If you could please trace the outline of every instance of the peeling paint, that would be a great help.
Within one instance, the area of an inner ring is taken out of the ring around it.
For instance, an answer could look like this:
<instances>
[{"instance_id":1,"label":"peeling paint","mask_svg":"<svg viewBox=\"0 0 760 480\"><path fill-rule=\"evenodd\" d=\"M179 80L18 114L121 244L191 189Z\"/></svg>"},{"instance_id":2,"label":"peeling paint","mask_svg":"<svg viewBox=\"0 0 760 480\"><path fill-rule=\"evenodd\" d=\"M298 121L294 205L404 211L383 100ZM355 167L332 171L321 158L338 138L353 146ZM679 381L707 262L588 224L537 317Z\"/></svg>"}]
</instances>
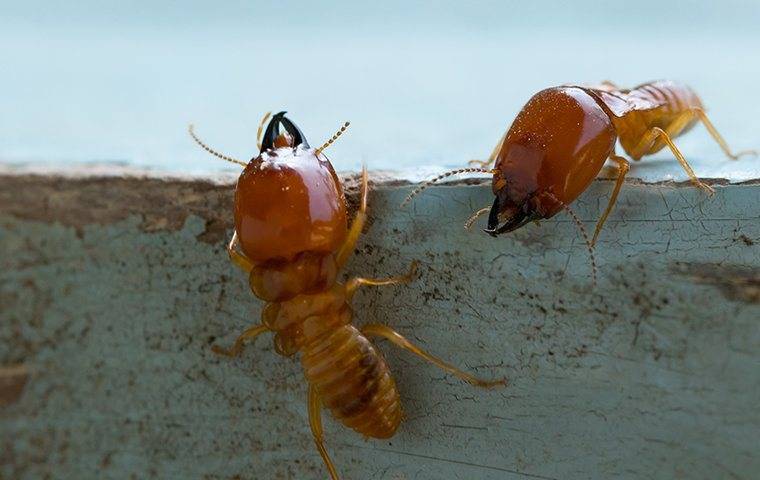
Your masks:
<instances>
[{"instance_id":1,"label":"peeling paint","mask_svg":"<svg viewBox=\"0 0 760 480\"><path fill-rule=\"evenodd\" d=\"M409 286L360 289L353 302L356 325L377 321L391 326L433 353L483 377L508 376L510 387L499 391L478 391L382 341L378 343L398 383L406 417L397 435L388 441L364 441L326 416L326 442L344 478L492 479L515 478L750 478L760 467L753 448L760 433L757 375L760 349L757 325L760 309L756 296L760 230L756 185L717 186L713 199L688 186L627 183L598 243L599 283L591 290L587 253L572 221L562 215L499 238L461 228L463 220L493 198L487 184L435 186L403 210L398 207L411 187L373 183L369 207L373 220L345 274L379 278L404 272L412 260L420 260L419 277ZM324 467L312 444L306 414L306 391L299 363L276 356L269 337L258 338L235 361L211 354L210 345L226 345L259 318L261 303L251 296L245 276L230 265L223 248L231 229L232 184L177 179L0 177L0 365L23 365L32 373L18 398L0 409L0 478L324 478ZM612 184L599 180L572 206L590 229L606 204ZM356 201L356 178L346 186L350 203Z\"/></svg>"},{"instance_id":2,"label":"peeling paint","mask_svg":"<svg viewBox=\"0 0 760 480\"><path fill-rule=\"evenodd\" d=\"M50 223L55 222L75 228L79 236L85 226L94 224L103 225L120 221L134 214L141 215L140 229L145 232L176 231L182 227L189 215L196 215L205 221L205 229L197 238L206 244L215 244L221 241L232 226L234 184L223 184L200 180L189 181L144 177L108 177L66 178L30 175L0 176L0 202L3 212L20 219ZM356 174L342 177L351 214L358 206L359 178Z\"/></svg>"}]
</instances>

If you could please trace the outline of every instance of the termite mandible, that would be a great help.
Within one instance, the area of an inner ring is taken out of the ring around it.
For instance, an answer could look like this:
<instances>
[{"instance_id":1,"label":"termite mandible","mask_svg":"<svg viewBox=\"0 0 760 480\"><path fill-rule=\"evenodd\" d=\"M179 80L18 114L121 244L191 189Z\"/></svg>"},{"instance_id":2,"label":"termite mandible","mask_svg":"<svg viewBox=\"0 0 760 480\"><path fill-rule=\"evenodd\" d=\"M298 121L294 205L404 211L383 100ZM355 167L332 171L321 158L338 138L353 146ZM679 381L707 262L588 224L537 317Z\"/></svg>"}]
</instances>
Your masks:
<instances>
[{"instance_id":1,"label":"termite mandible","mask_svg":"<svg viewBox=\"0 0 760 480\"><path fill-rule=\"evenodd\" d=\"M367 217L368 179L366 168L362 170L360 207L349 229L342 185L323 151L345 131L348 123L320 148L311 148L303 134L282 111L272 117L261 140L262 129L270 115L265 115L258 128L259 154L248 163L220 154L203 143L189 126L189 134L204 149L217 157L244 166L235 190L234 233L227 249L231 261L247 273L252 293L265 302L260 323L245 330L229 349L212 347L216 353L232 357L239 356L245 343L266 332L273 332L275 351L284 357L299 353L307 382L309 422L316 446L332 479L338 479L338 474L324 446L321 419L321 407L326 406L341 423L368 437L389 438L395 433L403 417L398 391L385 360L368 338L381 337L473 385L488 388L507 384L505 379L493 381L482 380L464 372L424 351L387 326L371 323L359 329L352 325L353 313L349 303L358 287L408 283L413 279L417 264L413 261L407 274L384 279L354 277L342 284L337 278L353 251Z\"/></svg>"},{"instance_id":2,"label":"termite mandible","mask_svg":"<svg viewBox=\"0 0 760 480\"><path fill-rule=\"evenodd\" d=\"M596 242L604 224L615 204L629 168L629 162L614 151L618 139L627 154L634 160L653 154L667 146L695 185L712 195L714 190L698 178L673 140L701 122L729 159L758 152L749 150L734 154L708 118L698 95L688 86L671 81L662 80L643 84L631 89L621 89L609 81L592 87L571 85L548 88L534 95L520 111L509 129L502 137L486 161L470 161L481 166L451 170L425 183L408 195L402 206L431 184L452 175L470 172L492 174L493 205L476 211L465 224L468 229L478 216L488 213L486 233L492 236L513 231L532 221L550 218L563 209L571 214L585 237L585 229L568 206L595 180L608 158L618 166L617 179L606 208L596 225L593 237L588 244L590 250Z\"/></svg>"}]
</instances>

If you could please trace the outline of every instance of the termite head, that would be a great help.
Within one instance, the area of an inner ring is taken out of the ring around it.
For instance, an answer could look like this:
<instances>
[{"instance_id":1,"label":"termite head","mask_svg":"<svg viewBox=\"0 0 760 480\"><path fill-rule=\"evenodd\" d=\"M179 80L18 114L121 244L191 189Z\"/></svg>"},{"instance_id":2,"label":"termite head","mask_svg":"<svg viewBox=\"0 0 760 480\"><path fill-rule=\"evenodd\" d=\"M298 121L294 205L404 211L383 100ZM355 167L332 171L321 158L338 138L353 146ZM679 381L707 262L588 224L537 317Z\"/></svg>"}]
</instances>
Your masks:
<instances>
[{"instance_id":1,"label":"termite head","mask_svg":"<svg viewBox=\"0 0 760 480\"><path fill-rule=\"evenodd\" d=\"M507 133L497 155L493 180L493 192L496 197L490 212L487 233L494 235L515 230L534 220L551 217L575 200L593 181L612 152L616 139L616 134L610 117L590 94L578 87L554 87L540 92L532 97L517 116Z\"/></svg>"},{"instance_id":2,"label":"termite head","mask_svg":"<svg viewBox=\"0 0 760 480\"><path fill-rule=\"evenodd\" d=\"M512 168L502 165L498 165L493 180L492 186L495 197L489 213L487 227L484 231L494 237L500 234L511 232L520 228L531 222L551 217L562 208L563 204L553 192L552 187L540 188L529 176L525 177L525 168Z\"/></svg>"},{"instance_id":3,"label":"termite head","mask_svg":"<svg viewBox=\"0 0 760 480\"><path fill-rule=\"evenodd\" d=\"M291 261L304 252L328 254L335 251L342 244L347 232L347 218L345 202L341 185L330 163L322 153L310 148L302 132L285 116L285 112L280 112L271 119L264 135L260 154L248 163L238 180L235 196L235 226L239 236L241 248L248 258L258 263L269 261ZM285 131L280 131L281 125Z\"/></svg>"},{"instance_id":4,"label":"termite head","mask_svg":"<svg viewBox=\"0 0 760 480\"><path fill-rule=\"evenodd\" d=\"M283 298L318 285L322 288L334 280L334 272L324 257L331 257L343 242L347 234L347 217L345 201L341 185L329 161L321 152L310 147L303 133L285 115L284 111L273 116L263 136L260 154L249 162L239 177L235 194L235 226L243 253L256 264L255 270L271 271L271 276L261 271L254 289L259 296L266 299ZM305 281L313 277L314 282Z\"/></svg>"},{"instance_id":5,"label":"termite head","mask_svg":"<svg viewBox=\"0 0 760 480\"><path fill-rule=\"evenodd\" d=\"M329 140L318 149L311 148L299 128L281 112L271 118L261 143L259 155L246 163L215 151L196 136L192 124L188 129L190 135L204 150L219 158L245 167L237 182L234 214L236 237L245 258L252 264L250 280L251 288L257 296L268 301L281 301L302 293L324 290L335 282L337 267L335 255L347 236L347 218L345 201L341 185L329 161L322 151L333 143L348 127L348 122ZM258 130L258 138L271 114L267 113L262 120Z\"/></svg>"},{"instance_id":6,"label":"termite head","mask_svg":"<svg viewBox=\"0 0 760 480\"><path fill-rule=\"evenodd\" d=\"M535 202L532 201L532 197L521 189L519 184L508 182L501 175L501 171L494 174L493 187L495 198L489 213L487 227L484 231L494 237L500 234L510 232L542 217L536 208Z\"/></svg>"}]
</instances>

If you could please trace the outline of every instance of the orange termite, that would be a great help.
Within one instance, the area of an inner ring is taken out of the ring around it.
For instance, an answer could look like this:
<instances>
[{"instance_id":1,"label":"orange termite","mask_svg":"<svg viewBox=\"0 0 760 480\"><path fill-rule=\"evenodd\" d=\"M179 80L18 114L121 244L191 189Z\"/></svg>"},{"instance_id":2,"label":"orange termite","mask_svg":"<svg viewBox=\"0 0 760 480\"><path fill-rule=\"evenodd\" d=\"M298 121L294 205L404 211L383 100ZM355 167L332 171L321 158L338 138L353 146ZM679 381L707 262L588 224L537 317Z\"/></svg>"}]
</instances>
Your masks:
<instances>
[{"instance_id":1,"label":"orange termite","mask_svg":"<svg viewBox=\"0 0 760 480\"><path fill-rule=\"evenodd\" d=\"M569 206L597 177L608 158L617 164L618 176L606 209L598 221L589 248L594 245L608 216L612 210L629 169L629 162L614 151L617 139L633 161L655 153L667 146L696 186L712 195L713 188L700 181L673 140L701 121L729 159L757 152L751 150L734 154L706 116L701 100L690 87L671 81L655 81L629 89L622 89L607 81L597 86L562 86L545 89L533 96L518 114L511 127L500 140L487 161L471 161L482 167L464 168L445 173L420 186L407 197L404 204L430 184L453 174L475 172L492 174L493 205L477 211L466 223L468 227L480 215L488 213L487 233L493 236L515 230L532 221L549 218L565 208L572 216ZM582 224L573 216L583 233Z\"/></svg>"},{"instance_id":2,"label":"orange termite","mask_svg":"<svg viewBox=\"0 0 760 480\"><path fill-rule=\"evenodd\" d=\"M299 128L281 112L272 117L259 144L260 153L247 164L216 152L204 144L189 127L189 133L200 146L215 156L245 166L236 185L234 218L235 232L227 248L232 262L249 274L250 287L254 295L266 302L259 324L246 329L228 350L213 346L216 353L232 357L240 355L244 342L266 332L273 332L275 351L285 357L299 353L308 385L308 406L310 425L316 446L333 480L339 478L324 446L321 421L321 407L326 406L341 423L368 437L389 438L396 432L402 418L399 394L386 362L367 337L382 337L475 386L490 387L506 384L505 380L489 381L478 379L427 353L387 326L371 323L359 329L352 325L353 313L349 303L358 287L406 283L412 280L416 269L415 261L406 275L383 279L353 278L342 284L336 277L351 255L363 228L367 213L368 179L366 168L362 172L360 207L349 229L345 200L341 184L323 150L342 134L348 123L319 149L311 148ZM261 121L258 134L259 139L268 114Z\"/></svg>"}]
</instances>

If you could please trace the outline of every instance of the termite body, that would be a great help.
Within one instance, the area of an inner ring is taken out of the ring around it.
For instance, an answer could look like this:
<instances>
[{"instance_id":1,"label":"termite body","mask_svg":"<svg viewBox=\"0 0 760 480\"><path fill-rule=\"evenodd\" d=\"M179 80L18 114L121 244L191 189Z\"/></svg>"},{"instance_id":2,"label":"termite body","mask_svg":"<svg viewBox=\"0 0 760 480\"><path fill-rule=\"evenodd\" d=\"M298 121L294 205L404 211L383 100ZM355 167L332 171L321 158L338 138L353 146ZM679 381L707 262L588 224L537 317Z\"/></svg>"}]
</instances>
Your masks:
<instances>
[{"instance_id":1,"label":"termite body","mask_svg":"<svg viewBox=\"0 0 760 480\"><path fill-rule=\"evenodd\" d=\"M693 90L685 85L670 81L655 81L629 89L622 89L608 82L592 87L571 85L549 88L534 95L521 110L511 126L498 143L487 161L471 161L480 164L481 168L465 168L448 172L425 184L410 194L405 203L429 184L454 173L476 172L493 174L492 187L495 198L492 206L480 209L467 223L488 212L487 233L493 236L515 230L532 221L550 218L573 202L599 174L608 159L617 163L618 175L606 209L597 223L591 245L595 243L607 218L612 210L630 167L629 162L614 151L617 141L634 161L668 147L696 186L712 194L714 189L699 179L673 141L701 121L728 157L734 159L755 151L747 151L734 154L706 116L701 100Z\"/></svg>"},{"instance_id":2,"label":"termite body","mask_svg":"<svg viewBox=\"0 0 760 480\"><path fill-rule=\"evenodd\" d=\"M476 386L487 387L502 385L504 381L483 381L463 372L420 349L387 326L372 323L360 329L352 325L353 313L349 303L358 287L368 285L390 285L412 281L416 266L414 262L406 275L384 279L353 278L344 283L336 279L355 248L366 218L368 190L368 175L363 169L360 207L349 229L342 186L323 150L332 143L348 124L319 150L311 148L300 130L281 111L271 119L264 136L259 155L246 164L217 153L206 146L189 130L195 141L214 155L244 165L235 192L235 232L228 246L230 259L248 274L252 293L265 302L260 323L243 332L229 350L214 346L214 352L230 356L240 355L244 343L267 331L274 333L275 352L288 357L299 353L309 389L308 402L310 424L315 443L332 478L338 479L337 472L324 447L320 411L326 406L340 422L367 437L388 438L395 433L403 418L398 390L385 360L368 338L375 335L384 338ZM259 128L260 134L268 114Z\"/></svg>"}]
</instances>

